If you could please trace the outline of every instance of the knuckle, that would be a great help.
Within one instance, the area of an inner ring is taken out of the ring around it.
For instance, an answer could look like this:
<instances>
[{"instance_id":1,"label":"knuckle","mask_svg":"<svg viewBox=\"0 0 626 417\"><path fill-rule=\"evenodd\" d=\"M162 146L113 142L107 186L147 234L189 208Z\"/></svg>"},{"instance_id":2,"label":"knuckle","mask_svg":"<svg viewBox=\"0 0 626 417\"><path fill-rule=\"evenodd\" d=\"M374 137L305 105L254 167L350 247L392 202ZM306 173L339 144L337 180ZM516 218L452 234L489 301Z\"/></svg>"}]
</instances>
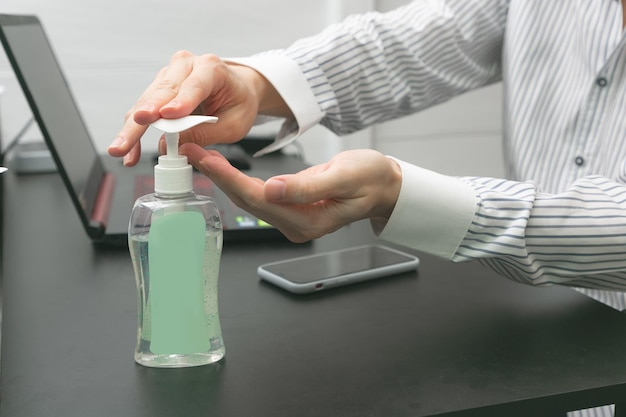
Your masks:
<instances>
[{"instance_id":1,"label":"knuckle","mask_svg":"<svg viewBox=\"0 0 626 417\"><path fill-rule=\"evenodd\" d=\"M177 50L172 56L171 60L187 59L193 57L193 55L190 51L186 50Z\"/></svg>"},{"instance_id":2,"label":"knuckle","mask_svg":"<svg viewBox=\"0 0 626 417\"><path fill-rule=\"evenodd\" d=\"M228 69L227 64L218 56L214 54L205 54L197 58L199 59L198 64L204 67L210 67L212 72L218 76L224 74Z\"/></svg>"},{"instance_id":3,"label":"knuckle","mask_svg":"<svg viewBox=\"0 0 626 417\"><path fill-rule=\"evenodd\" d=\"M199 56L198 58L201 62L209 64L223 64L223 63L222 59L217 55L208 53L210 54L204 54Z\"/></svg>"}]
</instances>

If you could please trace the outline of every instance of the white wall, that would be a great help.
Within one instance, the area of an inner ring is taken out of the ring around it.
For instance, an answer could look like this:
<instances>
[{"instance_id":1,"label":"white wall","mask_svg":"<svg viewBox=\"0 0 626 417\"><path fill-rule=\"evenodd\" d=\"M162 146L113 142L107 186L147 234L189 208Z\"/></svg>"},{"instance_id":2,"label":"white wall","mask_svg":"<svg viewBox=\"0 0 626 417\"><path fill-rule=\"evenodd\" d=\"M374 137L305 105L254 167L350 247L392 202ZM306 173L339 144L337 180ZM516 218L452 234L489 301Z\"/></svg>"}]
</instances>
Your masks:
<instances>
[{"instance_id":1,"label":"white wall","mask_svg":"<svg viewBox=\"0 0 626 417\"><path fill-rule=\"evenodd\" d=\"M187 49L195 53L211 52L224 56L244 56L260 50L283 47L300 37L312 34L349 14L375 9L387 10L400 4L405 0L330 0L311 2L284 0L267 0L260 2L249 0L212 1L208 0L110 0L106 2L91 2L83 0L1 0L0 13L38 14L43 23L98 148L103 152L121 126L125 113L175 50ZM500 116L500 86L494 86L459 98L418 115L387 123L340 139L320 126L301 137L307 160L312 163L324 161L342 149L372 147L414 163L450 174L501 175ZM30 113L4 56L0 53L0 83L6 90L0 101L0 113L4 143L18 132ZM156 145L156 132L144 140L144 148L150 150ZM32 127L27 137L31 140L39 136L37 129ZM271 133L277 128L273 125L259 131Z\"/></svg>"},{"instance_id":2,"label":"white wall","mask_svg":"<svg viewBox=\"0 0 626 417\"><path fill-rule=\"evenodd\" d=\"M260 50L284 47L297 38L317 32L328 24L329 8L322 2L294 2L290 0L269 0L262 2L246 0L213 1L209 0L114 0L95 2L80 0L1 0L0 13L37 14L42 21L96 143L99 149L104 150L121 127L124 115L161 67L166 65L172 53L180 49L187 49L195 53L215 53L225 56L244 56ZM29 117L30 113L4 55L0 54L0 84L6 87L0 105L4 139L12 137ZM30 136L37 136L38 132L34 129ZM280 17L289 14L290 20Z\"/></svg>"}]
</instances>

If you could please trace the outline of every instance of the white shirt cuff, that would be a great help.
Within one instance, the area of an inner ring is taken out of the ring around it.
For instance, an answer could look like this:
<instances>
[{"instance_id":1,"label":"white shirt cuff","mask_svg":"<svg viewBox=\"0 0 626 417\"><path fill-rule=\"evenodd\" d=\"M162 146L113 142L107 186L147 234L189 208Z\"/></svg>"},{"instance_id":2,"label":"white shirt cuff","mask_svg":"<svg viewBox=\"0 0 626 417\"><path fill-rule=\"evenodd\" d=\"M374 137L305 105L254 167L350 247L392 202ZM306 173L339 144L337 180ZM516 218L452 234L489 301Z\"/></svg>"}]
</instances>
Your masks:
<instances>
[{"instance_id":1,"label":"white shirt cuff","mask_svg":"<svg viewBox=\"0 0 626 417\"><path fill-rule=\"evenodd\" d=\"M378 238L448 259L452 258L465 235L475 214L477 197L473 188L457 178L443 175L412 165L394 158L402 168L402 182L400 194L393 212L389 220L380 234Z\"/></svg>"},{"instance_id":2,"label":"white shirt cuff","mask_svg":"<svg viewBox=\"0 0 626 417\"><path fill-rule=\"evenodd\" d=\"M292 142L303 132L318 124L323 116L316 99L306 79L299 66L293 61L284 55L267 53L243 58L229 58L224 61L251 67L264 76L273 86L281 96L290 109L296 120L286 120L276 138L274 143L258 152L255 156L265 154L281 148Z\"/></svg>"}]
</instances>

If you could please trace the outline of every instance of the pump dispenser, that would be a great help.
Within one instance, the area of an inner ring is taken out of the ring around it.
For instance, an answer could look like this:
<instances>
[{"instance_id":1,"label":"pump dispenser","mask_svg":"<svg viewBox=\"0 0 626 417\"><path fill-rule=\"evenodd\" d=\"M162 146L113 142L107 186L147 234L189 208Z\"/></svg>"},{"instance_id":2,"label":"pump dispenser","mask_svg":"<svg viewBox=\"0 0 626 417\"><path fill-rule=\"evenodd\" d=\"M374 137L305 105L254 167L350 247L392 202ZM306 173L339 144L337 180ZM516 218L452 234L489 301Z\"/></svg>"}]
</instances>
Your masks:
<instances>
[{"instance_id":1,"label":"pump dispenser","mask_svg":"<svg viewBox=\"0 0 626 417\"><path fill-rule=\"evenodd\" d=\"M217 301L218 276L222 245L222 225L218 210L213 200L209 197L197 195L193 192L193 171L186 158L178 153L178 133L201 123L215 123L218 118L210 116L188 116L180 119L161 119L151 125L166 133L167 154L160 156L154 170L155 192L139 198L134 205L129 224L129 246L135 272L138 298L138 319L137 342L134 357L138 364L153 367L182 367L204 365L218 361L223 358L225 351L221 330Z\"/></svg>"},{"instance_id":2,"label":"pump dispenser","mask_svg":"<svg viewBox=\"0 0 626 417\"><path fill-rule=\"evenodd\" d=\"M200 123L216 123L218 118L213 116L188 116L180 119L160 119L153 123L151 126L165 133L166 147L166 154L159 157L158 162L154 169L155 191L156 195L168 196L177 195L193 191L192 177L192 167L188 164L187 157L179 154L178 150L179 132L186 130Z\"/></svg>"}]
</instances>

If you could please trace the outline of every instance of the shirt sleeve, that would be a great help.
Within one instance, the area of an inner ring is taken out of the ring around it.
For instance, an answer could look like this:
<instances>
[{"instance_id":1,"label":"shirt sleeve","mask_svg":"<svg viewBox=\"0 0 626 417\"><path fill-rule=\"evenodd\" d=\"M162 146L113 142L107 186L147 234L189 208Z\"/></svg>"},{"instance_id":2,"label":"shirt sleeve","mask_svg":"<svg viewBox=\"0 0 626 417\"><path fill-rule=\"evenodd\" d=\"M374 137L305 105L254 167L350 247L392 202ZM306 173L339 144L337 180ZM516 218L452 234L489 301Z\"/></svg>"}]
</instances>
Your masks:
<instances>
[{"instance_id":1,"label":"shirt sleeve","mask_svg":"<svg viewBox=\"0 0 626 417\"><path fill-rule=\"evenodd\" d=\"M518 182L499 179L470 177L456 178L443 176L399 161L402 168L403 180L400 196L391 217L379 236L383 239L458 262L477 260L504 276L521 283L535 285L561 284L576 287L623 291L626 287L626 186L600 176L592 176L579 179L564 192L557 194L543 193L533 182Z\"/></svg>"},{"instance_id":2,"label":"shirt sleeve","mask_svg":"<svg viewBox=\"0 0 626 417\"><path fill-rule=\"evenodd\" d=\"M379 234L379 238L452 260L474 217L477 205L477 195L471 186L457 178L439 174L404 162L394 158L401 168L402 172L402 181L401 190L392 215Z\"/></svg>"},{"instance_id":3,"label":"shirt sleeve","mask_svg":"<svg viewBox=\"0 0 626 417\"><path fill-rule=\"evenodd\" d=\"M323 116L316 99L306 79L297 64L280 51L269 51L250 57L224 59L228 62L251 67L261 74L268 80L281 96L290 109L295 118L294 120L285 120L273 143L256 153L255 156L260 156L277 150L292 142L303 132L318 124ZM268 119L261 115L257 120L261 123Z\"/></svg>"},{"instance_id":4,"label":"shirt sleeve","mask_svg":"<svg viewBox=\"0 0 626 417\"><path fill-rule=\"evenodd\" d=\"M404 116L443 102L462 93L501 80L501 55L508 4L506 0L439 0L435 1L415 1L387 13L373 12L351 16L338 24L332 25L318 35L298 41L282 52L297 64L311 89L323 116L321 123L338 135L349 134L374 124Z\"/></svg>"},{"instance_id":5,"label":"shirt sleeve","mask_svg":"<svg viewBox=\"0 0 626 417\"><path fill-rule=\"evenodd\" d=\"M246 58L234 58L226 60L254 68L273 84L294 114L295 120L286 120L273 146L262 153L280 148L314 125L320 123L339 135L349 134L377 123L407 115L445 101L464 92L501 80L501 51L508 4L507 0L440 0L436 1L416 1L387 13L374 12L351 16L316 35L299 40L286 49L269 51Z\"/></svg>"},{"instance_id":6,"label":"shirt sleeve","mask_svg":"<svg viewBox=\"0 0 626 417\"><path fill-rule=\"evenodd\" d=\"M559 284L577 287L611 290L626 290L626 186L601 176L589 176L578 180L562 193L554 194L543 193L533 182L518 182L484 178L468 178L462 179L474 188L478 196L476 212L466 235L453 259L457 261L479 259L502 275L523 283L536 285L549 284Z\"/></svg>"}]
</instances>

